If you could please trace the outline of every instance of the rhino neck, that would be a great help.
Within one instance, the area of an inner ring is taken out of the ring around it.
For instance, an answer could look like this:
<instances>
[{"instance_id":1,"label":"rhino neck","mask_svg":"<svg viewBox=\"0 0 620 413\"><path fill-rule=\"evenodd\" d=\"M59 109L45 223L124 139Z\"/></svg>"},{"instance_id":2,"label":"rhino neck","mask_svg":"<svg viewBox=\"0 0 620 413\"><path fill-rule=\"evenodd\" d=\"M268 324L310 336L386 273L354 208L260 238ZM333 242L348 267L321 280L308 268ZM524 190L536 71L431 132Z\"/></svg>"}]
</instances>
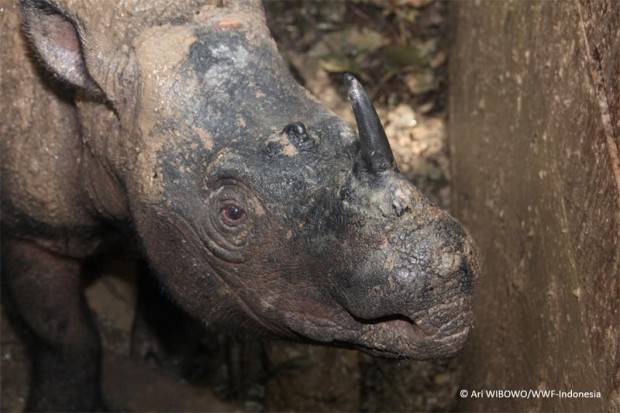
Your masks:
<instances>
[{"instance_id":1,"label":"rhino neck","mask_svg":"<svg viewBox=\"0 0 620 413\"><path fill-rule=\"evenodd\" d=\"M125 219L128 215L125 188L125 176L130 164L132 142L123 133L120 120L114 110L108 105L86 99L78 99L76 103L78 110L81 128L80 133L82 152L79 163L79 174L80 186L85 196L86 206L93 216L113 221Z\"/></svg>"}]
</instances>

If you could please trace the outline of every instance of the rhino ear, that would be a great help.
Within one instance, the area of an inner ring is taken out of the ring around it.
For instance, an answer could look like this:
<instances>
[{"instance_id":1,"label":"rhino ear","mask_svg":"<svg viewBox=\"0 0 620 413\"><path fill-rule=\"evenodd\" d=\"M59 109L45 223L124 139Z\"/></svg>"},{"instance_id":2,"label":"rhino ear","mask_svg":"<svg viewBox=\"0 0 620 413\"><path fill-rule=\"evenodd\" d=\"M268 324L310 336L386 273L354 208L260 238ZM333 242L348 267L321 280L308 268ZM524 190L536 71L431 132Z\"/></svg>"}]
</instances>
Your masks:
<instances>
[{"instance_id":1,"label":"rhino ear","mask_svg":"<svg viewBox=\"0 0 620 413\"><path fill-rule=\"evenodd\" d=\"M72 84L90 91L101 92L99 88L88 72L85 62L83 50L83 40L81 34L81 29L77 21L54 4L44 0L21 0L21 7L26 34L43 62L51 72L60 78Z\"/></svg>"}]
</instances>

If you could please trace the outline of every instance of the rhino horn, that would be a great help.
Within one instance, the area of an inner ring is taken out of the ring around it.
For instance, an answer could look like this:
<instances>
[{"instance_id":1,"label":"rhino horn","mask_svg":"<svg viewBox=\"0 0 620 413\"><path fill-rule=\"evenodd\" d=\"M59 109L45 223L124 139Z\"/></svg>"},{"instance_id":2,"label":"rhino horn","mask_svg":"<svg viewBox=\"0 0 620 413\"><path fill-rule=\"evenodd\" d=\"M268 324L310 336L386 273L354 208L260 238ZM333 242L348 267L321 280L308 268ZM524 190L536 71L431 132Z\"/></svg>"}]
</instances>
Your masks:
<instances>
[{"instance_id":1,"label":"rhino horn","mask_svg":"<svg viewBox=\"0 0 620 413\"><path fill-rule=\"evenodd\" d=\"M362 159L365 163L368 171L372 174L377 174L381 172L389 170L398 171L391 148L386 135L379 118L372 104L363 87L357 79L352 74L344 74L345 84L348 90L348 97L351 103L357 125L360 138L361 154Z\"/></svg>"}]
</instances>

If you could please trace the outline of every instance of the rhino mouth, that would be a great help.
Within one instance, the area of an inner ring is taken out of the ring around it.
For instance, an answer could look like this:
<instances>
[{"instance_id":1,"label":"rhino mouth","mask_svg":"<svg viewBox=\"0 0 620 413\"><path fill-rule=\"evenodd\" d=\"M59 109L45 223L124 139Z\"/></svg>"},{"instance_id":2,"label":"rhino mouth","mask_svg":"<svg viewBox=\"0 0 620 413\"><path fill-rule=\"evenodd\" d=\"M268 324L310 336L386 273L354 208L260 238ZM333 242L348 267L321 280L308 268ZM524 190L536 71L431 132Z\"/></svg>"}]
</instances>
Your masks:
<instances>
[{"instance_id":1,"label":"rhino mouth","mask_svg":"<svg viewBox=\"0 0 620 413\"><path fill-rule=\"evenodd\" d=\"M463 347L472 325L466 321L466 317L458 318L438 327L432 324L430 316L426 315L413 318L399 315L375 320L356 320L360 325L362 333L356 338L348 339L361 350L374 355L393 358L411 358L422 359L451 357Z\"/></svg>"},{"instance_id":2,"label":"rhino mouth","mask_svg":"<svg viewBox=\"0 0 620 413\"><path fill-rule=\"evenodd\" d=\"M398 314L374 319L365 319L357 317L343 308L328 318L305 312L301 314L297 313L291 318L297 318L297 322L287 323L290 329L307 340L335 345L341 347L354 348L376 356L387 358L420 359L443 358L454 356L464 345L471 329L472 311L459 311L467 306L464 299L448 305L458 315L444 323L437 323L433 314L433 309L422 311L410 317ZM299 316L304 320L299 324Z\"/></svg>"}]
</instances>

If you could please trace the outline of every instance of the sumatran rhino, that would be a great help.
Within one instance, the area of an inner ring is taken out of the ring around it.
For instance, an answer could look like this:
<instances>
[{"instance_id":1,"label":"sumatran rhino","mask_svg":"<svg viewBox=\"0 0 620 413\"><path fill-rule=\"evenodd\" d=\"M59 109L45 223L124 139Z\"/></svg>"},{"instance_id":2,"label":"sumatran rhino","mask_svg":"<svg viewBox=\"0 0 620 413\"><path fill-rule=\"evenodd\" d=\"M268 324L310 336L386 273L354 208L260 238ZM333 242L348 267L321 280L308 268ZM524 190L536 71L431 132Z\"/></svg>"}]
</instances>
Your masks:
<instances>
[{"instance_id":1,"label":"sumatran rhino","mask_svg":"<svg viewBox=\"0 0 620 413\"><path fill-rule=\"evenodd\" d=\"M81 290L81 265L111 233L135 239L164 290L187 312L209 324L244 327L289 338L354 347L377 356L421 359L452 356L463 346L471 326L472 288L479 269L472 240L456 220L430 202L398 171L379 118L359 82L351 76L344 76L360 136L294 81L271 39L259 0L117 0L24 0L3 6L1 45L2 260L4 289L29 331L32 368L27 410L82 411L100 408L100 342Z\"/></svg>"}]
</instances>

